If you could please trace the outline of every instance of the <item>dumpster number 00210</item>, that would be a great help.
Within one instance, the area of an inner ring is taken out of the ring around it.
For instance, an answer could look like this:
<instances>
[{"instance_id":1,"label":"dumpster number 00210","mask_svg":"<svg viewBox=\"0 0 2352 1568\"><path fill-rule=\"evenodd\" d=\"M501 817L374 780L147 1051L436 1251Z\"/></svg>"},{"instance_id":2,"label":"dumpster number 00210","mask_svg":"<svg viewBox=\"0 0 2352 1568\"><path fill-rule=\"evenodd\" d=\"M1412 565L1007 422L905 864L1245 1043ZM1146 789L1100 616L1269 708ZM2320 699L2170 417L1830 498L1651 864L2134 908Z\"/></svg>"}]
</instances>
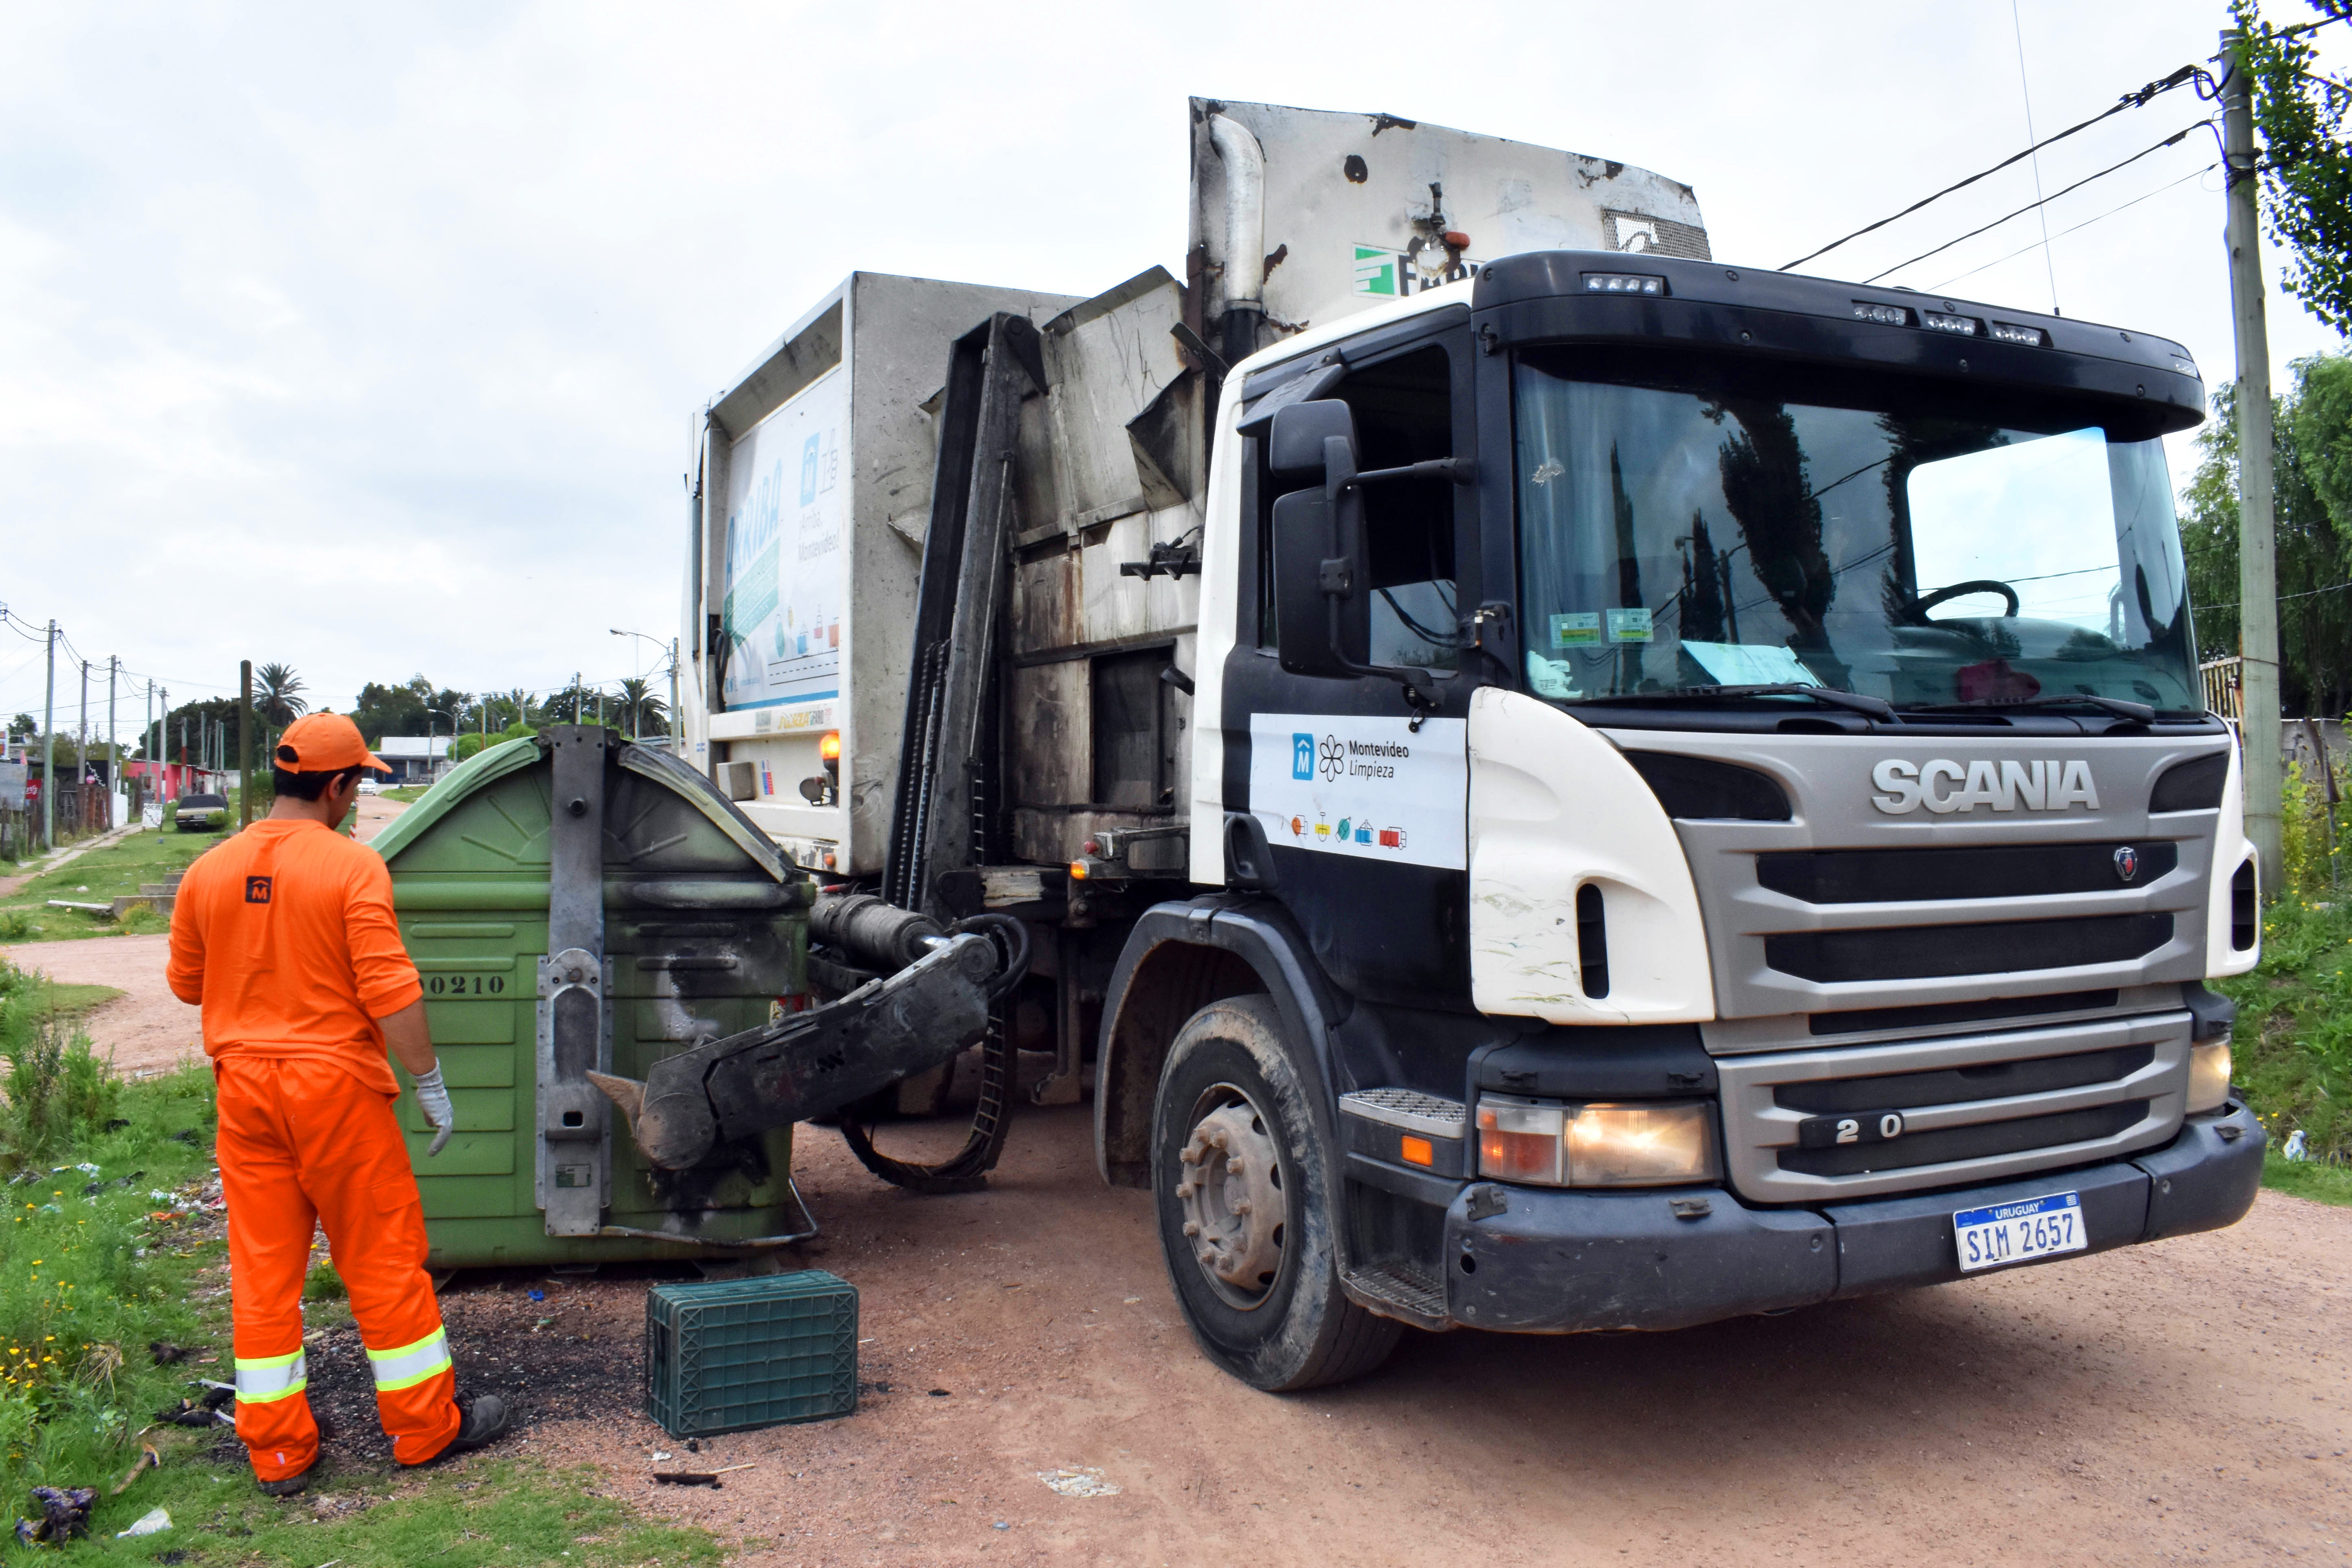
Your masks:
<instances>
[{"instance_id":1,"label":"dumpster number 00210","mask_svg":"<svg viewBox=\"0 0 2352 1568\"><path fill-rule=\"evenodd\" d=\"M500 994L505 990L505 977L498 975L451 976L433 975L425 982L427 994L434 996Z\"/></svg>"}]
</instances>

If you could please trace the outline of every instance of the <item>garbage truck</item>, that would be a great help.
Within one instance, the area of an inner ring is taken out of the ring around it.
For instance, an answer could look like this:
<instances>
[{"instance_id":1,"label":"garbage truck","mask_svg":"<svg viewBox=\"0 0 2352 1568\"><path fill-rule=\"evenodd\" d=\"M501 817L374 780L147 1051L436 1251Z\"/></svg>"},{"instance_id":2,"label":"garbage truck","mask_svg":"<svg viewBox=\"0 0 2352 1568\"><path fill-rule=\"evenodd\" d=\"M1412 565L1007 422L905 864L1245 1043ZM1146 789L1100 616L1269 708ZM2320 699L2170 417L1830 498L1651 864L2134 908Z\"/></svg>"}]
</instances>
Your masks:
<instances>
[{"instance_id":1,"label":"garbage truck","mask_svg":"<svg viewBox=\"0 0 2352 1568\"><path fill-rule=\"evenodd\" d=\"M856 272L709 402L688 523L680 774L807 906L767 1021L712 1021L618 1066L574 1056L614 1107L597 1134L668 1182L792 1122L831 1117L870 1166L909 1187L969 1188L1002 1150L1025 1052L1041 1102L1090 1100L1100 1176L1149 1190L1174 1294L1202 1352L1258 1388L1294 1390L1367 1373L1409 1327L1544 1332L1675 1328L2041 1264L2232 1223L2252 1202L2265 1135L2230 1082L2231 1007L2203 983L2257 963L2260 898L2231 732L2204 708L2163 437L2199 423L2206 395L2192 358L2165 338L2011 308L1717 261L1691 187L1631 165L1378 116L1192 100L1190 249L1091 299ZM943 1164L891 1158L880 1119L933 1103L942 1066L977 1043L984 1071L971 1140Z\"/></svg>"}]
</instances>

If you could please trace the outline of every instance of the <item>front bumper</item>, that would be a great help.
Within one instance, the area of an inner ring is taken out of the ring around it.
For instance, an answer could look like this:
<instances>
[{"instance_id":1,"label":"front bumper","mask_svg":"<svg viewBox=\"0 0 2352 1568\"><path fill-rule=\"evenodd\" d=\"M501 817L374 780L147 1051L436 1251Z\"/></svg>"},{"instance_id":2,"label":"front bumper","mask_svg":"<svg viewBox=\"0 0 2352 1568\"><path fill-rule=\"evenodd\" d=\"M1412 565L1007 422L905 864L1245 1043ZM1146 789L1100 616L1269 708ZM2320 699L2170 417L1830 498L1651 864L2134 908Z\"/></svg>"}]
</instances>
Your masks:
<instances>
[{"instance_id":1,"label":"front bumper","mask_svg":"<svg viewBox=\"0 0 2352 1568\"><path fill-rule=\"evenodd\" d=\"M2250 1208L2259 1184L2266 1136L2252 1112L2234 1101L2216 1112L2191 1117L2171 1143L2123 1159L1982 1186L1805 1208L1748 1208L1724 1187L1593 1192L1475 1184L1456 1196L1446 1215L1444 1249L1448 1315L1467 1327L1534 1332L1668 1329L1961 1278L1950 1219L1954 1212L2060 1192L2079 1191L2091 1253L2232 1224Z\"/></svg>"}]
</instances>

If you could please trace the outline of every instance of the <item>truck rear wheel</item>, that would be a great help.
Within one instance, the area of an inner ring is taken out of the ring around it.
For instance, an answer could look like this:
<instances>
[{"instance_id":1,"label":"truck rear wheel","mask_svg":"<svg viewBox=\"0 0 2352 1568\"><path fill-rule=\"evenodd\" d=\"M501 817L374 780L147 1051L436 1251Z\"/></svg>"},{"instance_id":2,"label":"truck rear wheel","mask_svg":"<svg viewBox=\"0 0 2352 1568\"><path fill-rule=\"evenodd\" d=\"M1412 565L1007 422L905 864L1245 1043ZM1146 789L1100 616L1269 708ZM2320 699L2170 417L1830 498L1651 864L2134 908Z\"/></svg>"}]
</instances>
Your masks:
<instances>
[{"instance_id":1,"label":"truck rear wheel","mask_svg":"<svg viewBox=\"0 0 2352 1568\"><path fill-rule=\"evenodd\" d=\"M1252 995L1219 1000L1193 1015L1173 1042L1157 1089L1152 1138L1155 1206L1166 1265L1185 1318L1203 1352L1233 1374L1261 1389L1281 1393L1341 1382L1376 1368L1393 1349L1402 1327L1349 1302L1339 1288L1329 1149L1307 1086L1270 998Z\"/></svg>"}]
</instances>

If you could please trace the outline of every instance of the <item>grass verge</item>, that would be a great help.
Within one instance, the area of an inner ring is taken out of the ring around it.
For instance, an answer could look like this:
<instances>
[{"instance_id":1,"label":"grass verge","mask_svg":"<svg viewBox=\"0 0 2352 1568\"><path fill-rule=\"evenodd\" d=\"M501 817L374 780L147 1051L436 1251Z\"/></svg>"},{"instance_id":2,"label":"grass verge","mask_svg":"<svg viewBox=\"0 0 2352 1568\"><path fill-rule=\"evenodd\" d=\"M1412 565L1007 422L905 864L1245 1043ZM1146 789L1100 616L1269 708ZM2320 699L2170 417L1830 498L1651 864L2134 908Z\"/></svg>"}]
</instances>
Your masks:
<instances>
[{"instance_id":1,"label":"grass verge","mask_svg":"<svg viewBox=\"0 0 2352 1568\"><path fill-rule=\"evenodd\" d=\"M718 1564L725 1552L709 1534L652 1521L603 1490L593 1472L551 1472L495 1452L423 1474L328 1460L307 1494L285 1501L262 1497L228 1429L163 1425L157 1417L230 1377L232 1363L225 1231L212 1153L215 1121L211 1074L199 1067L126 1086L97 1073L87 1045L37 1003L43 988L0 962L0 1051L8 1062L0 1120L0 1538L12 1556L28 1556L4 1531L17 1514L37 1512L30 1488L96 1488L89 1537L68 1549L79 1559L109 1563L230 1563L259 1568L433 1564L439 1568L531 1563L564 1568ZM124 1541L116 1534L159 1507L173 1520L169 1531ZM345 1319L349 1310L321 1288L309 1312L314 1327ZM152 1348L159 1343L185 1352L167 1365ZM161 1463L140 1464L151 1445Z\"/></svg>"},{"instance_id":2,"label":"grass verge","mask_svg":"<svg viewBox=\"0 0 2352 1568\"><path fill-rule=\"evenodd\" d=\"M103 904L117 896L138 893L142 884L163 881L171 872L183 870L221 837L210 833L183 833L169 829L138 831L115 844L86 853L59 868L34 877L0 903L0 942L45 942L167 931L168 920L149 910L135 910L121 920L83 911L47 907L50 898Z\"/></svg>"},{"instance_id":3,"label":"grass verge","mask_svg":"<svg viewBox=\"0 0 2352 1568\"><path fill-rule=\"evenodd\" d=\"M2210 983L2238 1004L2232 1041L2233 1077L2272 1135L2273 1152L2265 1164L2265 1183L2287 1191L2339 1202L2352 1197L2352 1116L2346 1112L2352 1100L2352 902L2289 896L2264 912L2263 963L2246 975ZM2296 1130L2304 1133L2312 1160L2301 1163L2283 1160L2276 1152Z\"/></svg>"}]
</instances>

